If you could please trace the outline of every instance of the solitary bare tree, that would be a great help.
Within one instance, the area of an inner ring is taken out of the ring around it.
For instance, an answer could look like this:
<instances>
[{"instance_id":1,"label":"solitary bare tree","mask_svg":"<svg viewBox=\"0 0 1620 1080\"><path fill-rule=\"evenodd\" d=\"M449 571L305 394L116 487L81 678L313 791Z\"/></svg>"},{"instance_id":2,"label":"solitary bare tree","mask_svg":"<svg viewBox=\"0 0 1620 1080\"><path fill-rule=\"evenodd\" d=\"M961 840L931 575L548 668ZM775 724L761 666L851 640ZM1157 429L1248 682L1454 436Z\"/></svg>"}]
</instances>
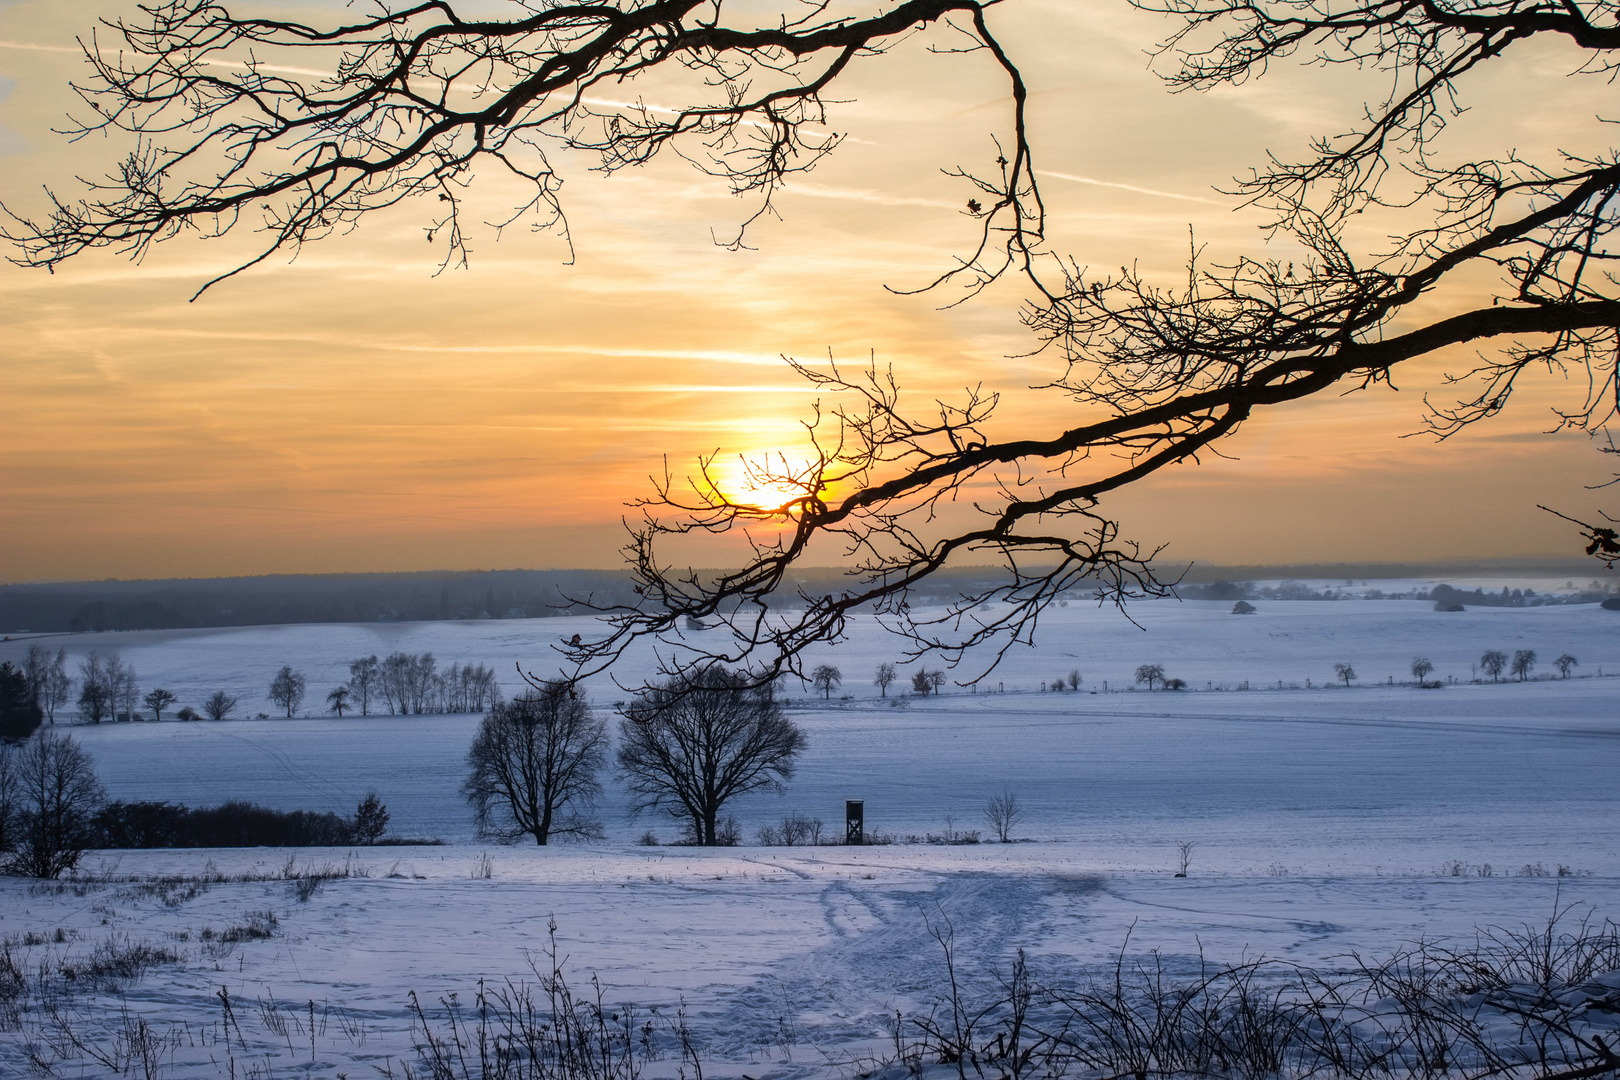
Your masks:
<instances>
[{"instance_id":1,"label":"solitary bare tree","mask_svg":"<svg viewBox=\"0 0 1620 1080\"><path fill-rule=\"evenodd\" d=\"M1028 641L1045 606L1081 580L1098 580L1113 598L1162 589L1147 552L1125 539L1103 499L1160 469L1196 460L1268 407L1389 382L1399 366L1454 347L1477 360L1456 375L1456 396L1434 404L1427 425L1441 439L1502 410L1527 372L1573 374L1555 426L1601 433L1620 402L1620 285L1611 271L1620 205L1620 162L1601 123L1540 159L1515 150L1516 125L1496 125L1497 148L1459 157L1446 140L1448 120L1504 60L1557 43L1577 54L1561 103L1565 115L1606 115L1620 36L1612 0L1432 0L1132 0L1169 21L1158 64L1174 90L1244 85L1293 55L1378 74L1387 81L1297 159L1280 153L1237 182L1235 195L1268 212L1267 233L1296 245L1295 258L1191 255L1185 287L1165 288L1132 269L1097 275L1047 248L1047 208L1025 117L1030 89L997 27L1039 6L983 0L861 0L835 8L773 0L734 11L696 0L622 0L461 12L451 0L333 16L320 26L233 11L217 0L162 0L87 42L86 115L69 132L130 136L128 155L101 181L7 227L21 264L51 268L92 248L112 247L139 258L153 243L194 231L213 236L250 221L261 229L258 253L221 276L347 230L368 214L420 195L434 209L425 230L447 266L467 260L464 185L479 166L503 170L528 186L515 215L568 235L552 154L584 151L611 173L674 151L767 214L781 185L837 148L829 110L853 72L919 32L941 53L972 54L1002 80L1008 104L996 148L982 169L953 171L964 188L961 252L928 287L977 291L1007 274L1022 275L1029 301L1022 318L1054 366L1044 392L1068 396L1072 412L1051 430L992 435L993 388L911 412L887 371L799 370L842 403L818 412L810 462L755 461L754 478L793 497L767 506L741 501L721 488L704 459L686 486L666 477L627 549L642 605L608 608L604 634L559 646L568 679L605 669L638 640L721 614L730 632L683 642L662 677L718 662L747 665L761 685L799 669L806 648L842 637L849 612L875 607L925 650L957 660L973 645ZM681 569L660 556L665 537L745 529L772 526L743 567L717 575ZM913 587L945 567L992 559L1006 566L1006 580L973 592L940 617L917 618L907 599ZM823 538L862 555L847 585L778 612L791 569ZM1620 555L1613 527L1571 519L1600 559ZM966 525L941 525L933 511L970 489L979 516ZM633 104L639 80L658 78L661 107Z\"/></svg>"},{"instance_id":2,"label":"solitary bare tree","mask_svg":"<svg viewBox=\"0 0 1620 1080\"><path fill-rule=\"evenodd\" d=\"M1479 666L1491 677L1493 682L1498 681L1502 672L1506 668L1508 661L1506 654L1498 650L1488 650L1480 657Z\"/></svg>"},{"instance_id":3,"label":"solitary bare tree","mask_svg":"<svg viewBox=\"0 0 1620 1080\"><path fill-rule=\"evenodd\" d=\"M835 666L823 664L816 667L811 674L812 685L817 689L822 691L825 699L830 699L830 692L841 684L842 678L840 670Z\"/></svg>"},{"instance_id":4,"label":"solitary bare tree","mask_svg":"<svg viewBox=\"0 0 1620 1080\"><path fill-rule=\"evenodd\" d=\"M466 758L470 771L461 792L472 807L479 833L510 843L527 836L542 846L556 838L589 839L601 836L601 824L588 816L601 790L599 775L606 762L608 743L606 724L574 689L561 681L542 684L506 703L495 705L482 722Z\"/></svg>"},{"instance_id":5,"label":"solitary bare tree","mask_svg":"<svg viewBox=\"0 0 1620 1080\"><path fill-rule=\"evenodd\" d=\"M1511 665L1511 672L1521 681L1528 679L1537 661L1537 656L1535 650L1516 650Z\"/></svg>"},{"instance_id":6,"label":"solitary bare tree","mask_svg":"<svg viewBox=\"0 0 1620 1080\"><path fill-rule=\"evenodd\" d=\"M1428 658L1419 656L1414 658L1410 666L1411 672L1417 680L1420 688L1426 685L1426 677L1434 670L1434 665Z\"/></svg>"},{"instance_id":7,"label":"solitary bare tree","mask_svg":"<svg viewBox=\"0 0 1620 1080\"><path fill-rule=\"evenodd\" d=\"M305 696L307 682L304 676L289 666L283 666L273 679L269 689L269 698L274 704L285 709L287 718L291 718Z\"/></svg>"},{"instance_id":8,"label":"solitary bare tree","mask_svg":"<svg viewBox=\"0 0 1620 1080\"><path fill-rule=\"evenodd\" d=\"M1006 843L1010 841L1011 831L1022 818L1025 810L1011 788L991 797L987 803L985 810L985 815L999 842Z\"/></svg>"},{"instance_id":9,"label":"solitary bare tree","mask_svg":"<svg viewBox=\"0 0 1620 1080\"><path fill-rule=\"evenodd\" d=\"M339 685L331 690L326 697L327 704L334 709L340 719L342 718L344 710L350 707L351 688L347 685Z\"/></svg>"},{"instance_id":10,"label":"solitary bare tree","mask_svg":"<svg viewBox=\"0 0 1620 1080\"><path fill-rule=\"evenodd\" d=\"M1357 677L1355 672L1353 666L1347 663L1335 663L1334 668L1336 677L1343 681L1347 689L1351 681Z\"/></svg>"},{"instance_id":11,"label":"solitary bare tree","mask_svg":"<svg viewBox=\"0 0 1620 1080\"><path fill-rule=\"evenodd\" d=\"M1553 662L1555 667L1558 669L1562 678L1567 679L1571 668L1578 665L1578 660L1572 655L1565 653L1556 658Z\"/></svg>"},{"instance_id":12,"label":"solitary bare tree","mask_svg":"<svg viewBox=\"0 0 1620 1080\"><path fill-rule=\"evenodd\" d=\"M720 810L733 798L758 789L779 789L794 774L795 760L808 741L800 729L785 716L770 687L759 685L751 675L710 666L642 691L625 709L616 760L637 812L660 808L685 821L695 842L709 847L719 843Z\"/></svg>"},{"instance_id":13,"label":"solitary bare tree","mask_svg":"<svg viewBox=\"0 0 1620 1080\"><path fill-rule=\"evenodd\" d=\"M93 841L91 819L105 798L90 756L72 737L44 730L14 752L11 763L14 774L14 835L10 840L7 865L13 872L50 880L76 865Z\"/></svg>"},{"instance_id":14,"label":"solitary bare tree","mask_svg":"<svg viewBox=\"0 0 1620 1080\"><path fill-rule=\"evenodd\" d=\"M1135 682L1139 684L1146 683L1150 692L1154 689L1155 685L1165 683L1166 677L1163 666L1158 664L1146 664L1138 666L1134 674Z\"/></svg>"},{"instance_id":15,"label":"solitary bare tree","mask_svg":"<svg viewBox=\"0 0 1620 1080\"><path fill-rule=\"evenodd\" d=\"M880 696L886 697L887 686L894 682L896 675L895 666L891 663L882 663L877 666L874 678L874 684L880 688Z\"/></svg>"},{"instance_id":16,"label":"solitary bare tree","mask_svg":"<svg viewBox=\"0 0 1620 1080\"><path fill-rule=\"evenodd\" d=\"M174 693L164 688L155 688L145 695L143 703L153 711L154 721L161 721L161 711L175 703L178 699Z\"/></svg>"},{"instance_id":17,"label":"solitary bare tree","mask_svg":"<svg viewBox=\"0 0 1620 1080\"><path fill-rule=\"evenodd\" d=\"M202 706L203 712L210 720L219 721L227 719L238 703L238 699L221 690L213 693L204 699Z\"/></svg>"}]
</instances>

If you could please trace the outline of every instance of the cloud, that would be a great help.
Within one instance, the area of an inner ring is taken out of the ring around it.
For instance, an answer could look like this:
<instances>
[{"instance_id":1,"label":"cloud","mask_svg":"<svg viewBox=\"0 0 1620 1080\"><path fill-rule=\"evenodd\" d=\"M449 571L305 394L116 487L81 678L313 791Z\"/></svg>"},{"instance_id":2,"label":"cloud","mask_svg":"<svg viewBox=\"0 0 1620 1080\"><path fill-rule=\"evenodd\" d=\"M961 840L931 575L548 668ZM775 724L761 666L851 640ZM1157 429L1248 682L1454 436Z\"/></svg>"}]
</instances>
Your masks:
<instances>
[{"instance_id":1,"label":"cloud","mask_svg":"<svg viewBox=\"0 0 1620 1080\"><path fill-rule=\"evenodd\" d=\"M1227 204L1219 200L1116 182L1106 181L1067 173L1044 170L1036 170L1037 175L1083 184L1127 191L1150 196L1217 206L1226 206Z\"/></svg>"}]
</instances>

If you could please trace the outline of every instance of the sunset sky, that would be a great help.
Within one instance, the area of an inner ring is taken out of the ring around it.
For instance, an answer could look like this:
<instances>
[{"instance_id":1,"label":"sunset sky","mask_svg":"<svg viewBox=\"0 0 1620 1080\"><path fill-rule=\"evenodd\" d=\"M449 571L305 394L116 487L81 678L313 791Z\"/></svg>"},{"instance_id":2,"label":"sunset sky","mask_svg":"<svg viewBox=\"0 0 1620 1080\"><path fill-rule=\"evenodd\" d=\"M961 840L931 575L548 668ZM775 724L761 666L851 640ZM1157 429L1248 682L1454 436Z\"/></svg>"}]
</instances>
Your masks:
<instances>
[{"instance_id":1,"label":"sunset sky","mask_svg":"<svg viewBox=\"0 0 1620 1080\"><path fill-rule=\"evenodd\" d=\"M980 382L1005 396L999 434L1054 432L1076 420L1065 397L1026 389L1060 373L1050 357L1010 359L1031 347L1016 321L1017 282L945 311L950 294L894 295L927 281L968 245L974 224L959 211L970 192L941 169L986 166L1009 113L986 56L930 54L926 36L858 64L837 91L831 126L849 141L816 171L793 181L742 252L716 246L752 208L674 157L604 180L584 157L560 157L577 261L554 234L474 232L471 268L441 273L423 230L434 208L413 202L187 301L243 247L236 239L164 243L139 265L102 250L56 272L0 268L0 582L313 572L618 565L619 518L666 456L677 473L699 454L794 450L815 396L780 358L892 364L913 406ZM1584 488L1611 475L1584 436L1547 437L1550 404L1580 390L1558 377L1529 382L1507 414L1443 445L1420 436L1423 393L1445 394L1441 372L1466 366L1466 353L1397 372L1398 388L1314 400L1258 417L1203 465L1173 470L1111 501L1132 535L1180 560L1251 563L1422 560L1578 553L1577 536L1534 504L1588 513L1608 502ZM1343 130L1381 85L1368 74L1280 69L1260 82L1205 95L1166 93L1143 52L1168 26L1115 0L1014 0L992 14L1033 89L1034 138L1057 248L1098 269L1131 263L1171 284L1182 271L1190 226L1217 260L1258 249L1257 217L1214 189L1267 153L1298 157L1312 135ZM49 131L75 103L67 84L83 67L75 41L98 14L133 13L134 3L0 0L0 200L22 215L42 212L44 183L73 195L72 175L103 172L122 148L102 138L71 145ZM1599 107L1560 99L1573 59L1545 46L1473 86L1448 151L1477 145L1549 154ZM492 172L474 185L483 217L494 218L516 193ZM686 556L703 566L726 563L736 550L716 545ZM342 7L328 2L293 11L317 23ZM1431 313L1461 301L1443 294L1428 301Z\"/></svg>"}]
</instances>

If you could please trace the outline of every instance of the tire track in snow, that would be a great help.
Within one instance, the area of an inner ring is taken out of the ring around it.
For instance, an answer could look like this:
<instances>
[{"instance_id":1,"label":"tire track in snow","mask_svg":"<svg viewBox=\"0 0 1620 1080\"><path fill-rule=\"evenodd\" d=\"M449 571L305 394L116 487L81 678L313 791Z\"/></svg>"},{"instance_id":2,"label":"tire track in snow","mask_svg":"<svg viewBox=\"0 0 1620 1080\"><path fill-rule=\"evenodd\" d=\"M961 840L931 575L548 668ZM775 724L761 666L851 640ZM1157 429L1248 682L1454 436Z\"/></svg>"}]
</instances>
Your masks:
<instances>
[{"instance_id":1,"label":"tire track in snow","mask_svg":"<svg viewBox=\"0 0 1620 1080\"><path fill-rule=\"evenodd\" d=\"M950 944L959 979L968 987L993 985L997 971L1004 971L1015 948L1032 946L1043 933L1051 880L1016 875L961 873L949 875L925 893L890 885L867 888L848 880L832 880L817 897L833 940L784 962L749 985L725 992L702 1018L710 1034L711 1053L736 1060L791 1043L831 1045L885 1037L884 1022L898 1009L907 1013L927 1008L948 985L941 937Z\"/></svg>"}]
</instances>

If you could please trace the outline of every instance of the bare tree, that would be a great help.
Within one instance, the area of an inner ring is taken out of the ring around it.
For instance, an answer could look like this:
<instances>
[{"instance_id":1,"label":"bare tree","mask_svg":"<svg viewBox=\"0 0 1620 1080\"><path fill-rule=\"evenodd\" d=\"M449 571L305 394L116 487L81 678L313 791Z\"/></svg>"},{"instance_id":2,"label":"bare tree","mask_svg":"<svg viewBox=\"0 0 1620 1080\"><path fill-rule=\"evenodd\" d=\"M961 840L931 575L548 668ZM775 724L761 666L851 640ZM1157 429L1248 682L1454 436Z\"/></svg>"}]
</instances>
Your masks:
<instances>
[{"instance_id":1,"label":"bare tree","mask_svg":"<svg viewBox=\"0 0 1620 1080\"><path fill-rule=\"evenodd\" d=\"M504 704L495 705L482 722L466 758L470 771L461 792L473 809L479 833L509 843L528 835L540 846L556 838L589 839L602 836L601 825L588 816L601 790L599 775L606 762L608 747L607 725L572 687L562 682L543 683Z\"/></svg>"},{"instance_id":2,"label":"bare tree","mask_svg":"<svg viewBox=\"0 0 1620 1080\"><path fill-rule=\"evenodd\" d=\"M52 666L50 651L39 642L30 643L22 668L31 697L44 709L43 694Z\"/></svg>"},{"instance_id":3,"label":"bare tree","mask_svg":"<svg viewBox=\"0 0 1620 1080\"><path fill-rule=\"evenodd\" d=\"M1516 650L1511 665L1511 672L1521 681L1528 679L1537 661L1537 656L1535 650Z\"/></svg>"},{"instance_id":4,"label":"bare tree","mask_svg":"<svg viewBox=\"0 0 1620 1080\"><path fill-rule=\"evenodd\" d=\"M305 696L306 684L305 676L284 665L273 679L268 692L270 700L276 705L285 709L287 718L291 718Z\"/></svg>"},{"instance_id":5,"label":"bare tree","mask_svg":"<svg viewBox=\"0 0 1620 1080\"><path fill-rule=\"evenodd\" d=\"M882 663L877 666L874 678L874 684L880 688L880 696L886 697L887 686L894 682L896 678L895 666L891 663Z\"/></svg>"},{"instance_id":6,"label":"bare tree","mask_svg":"<svg viewBox=\"0 0 1620 1080\"><path fill-rule=\"evenodd\" d=\"M1578 665L1578 660L1570 654L1565 653L1556 658L1553 662L1555 667L1558 669L1562 678L1567 679L1571 668Z\"/></svg>"},{"instance_id":7,"label":"bare tree","mask_svg":"<svg viewBox=\"0 0 1620 1080\"><path fill-rule=\"evenodd\" d=\"M1151 692L1154 688L1156 683L1164 683L1166 678L1163 666L1158 664L1144 664L1137 668L1134 675L1135 682L1139 684L1146 683Z\"/></svg>"},{"instance_id":8,"label":"bare tree","mask_svg":"<svg viewBox=\"0 0 1620 1080\"><path fill-rule=\"evenodd\" d=\"M911 413L886 371L799 370L844 403L816 415L810 462L754 461L757 484L795 493L769 506L737 501L700 461L689 486L664 478L629 549L641 606L604 609L612 624L599 638L561 645L560 667L573 680L608 667L638 640L719 615L730 631L674 654L659 678L717 662L747 664L761 684L800 670L805 649L843 637L849 612L873 607L911 636L914 648L960 660L973 645L1027 642L1044 607L1083 579L1099 579L1111 598L1163 591L1147 552L1127 540L1102 501L1121 487L1201 455L1274 405L1387 383L1400 365L1448 351L1482 357L1455 377L1455 400L1435 403L1427 425L1441 439L1501 411L1528 371L1573 372L1556 426L1601 432L1619 402L1620 286L1610 272L1620 171L1603 125L1542 160L1518 151L1513 122L1485 128L1497 146L1461 156L1447 143L1447 123L1473 80L1554 40L1579 54L1560 104L1570 116L1604 112L1616 35L1610 6L1531 0L1511 5L1290 0L1134 0L1173 22L1157 60L1172 89L1242 86L1294 55L1388 79L1296 160L1279 153L1237 183L1236 196L1267 212L1266 232L1303 252L1290 261L1236 253L1216 263L1194 248L1184 288L1166 289L1133 270L1098 276L1046 246L1046 204L1024 114L1030 94L1015 57L987 20L988 0L863 0L835 9L767 1L740 23L723 22L698 0L613 0L593 7L518 4L510 16L463 17L449 2L332 18L320 26L231 11L216 0L177 0L147 7L86 46L89 74L78 90L93 108L68 134L126 135L129 156L77 198L52 195L43 213L8 227L21 264L51 268L92 248L113 247L139 258L158 240L258 223L263 240L245 265L348 230L362 217L419 195L436 209L425 230L448 266L467 259L463 189L478 166L507 171L527 187L517 215L568 234L550 153L591 153L604 173L642 164L670 149L753 202L750 219L769 212L779 185L835 149L828 108L848 79L906 36L928 33L937 53L969 54L1001 80L1011 104L985 167L952 172L963 186L962 250L926 288L980 290L1009 273L1023 276L1032 341L1054 365L1043 392L1066 395L1074 408L1049 431L992 435L993 388ZM660 557L665 538L748 529L763 522L774 537L737 570L704 575ZM781 611L790 571L823 537L864 554L847 586ZM1006 581L977 591L935 618L912 613L909 591L936 571L989 558L1007 567ZM939 525L934 509L971 488L980 515L961 527ZM1572 520L1600 558L1620 553L1613 529ZM617 105L640 79L660 86L661 108ZM733 611L772 606L779 617L728 620ZM1014 19L1040 6L1002 3L996 18Z\"/></svg>"},{"instance_id":9,"label":"bare tree","mask_svg":"<svg viewBox=\"0 0 1620 1080\"><path fill-rule=\"evenodd\" d=\"M636 813L659 808L686 822L694 842L710 847L720 842L720 812L728 800L759 789L781 790L807 740L801 730L785 716L770 687L745 673L710 666L644 690L624 709L617 760Z\"/></svg>"},{"instance_id":10,"label":"bare tree","mask_svg":"<svg viewBox=\"0 0 1620 1080\"><path fill-rule=\"evenodd\" d=\"M121 659L115 652L107 660L107 675L115 720L132 720L139 719L138 713L141 702L139 685L132 664Z\"/></svg>"},{"instance_id":11,"label":"bare tree","mask_svg":"<svg viewBox=\"0 0 1620 1080\"><path fill-rule=\"evenodd\" d=\"M1179 863L1179 868L1176 877L1187 877L1189 870L1192 852L1197 846L1197 841L1183 841L1177 843Z\"/></svg>"},{"instance_id":12,"label":"bare tree","mask_svg":"<svg viewBox=\"0 0 1620 1080\"><path fill-rule=\"evenodd\" d=\"M335 710L339 718L342 718L344 709L351 707L349 703L351 691L348 685L339 685L330 691L326 698L326 703Z\"/></svg>"},{"instance_id":13,"label":"bare tree","mask_svg":"<svg viewBox=\"0 0 1620 1080\"><path fill-rule=\"evenodd\" d=\"M1077 669L1072 669L1067 677L1067 683L1071 691L1077 692L1080 685L1083 680L1081 675Z\"/></svg>"},{"instance_id":14,"label":"bare tree","mask_svg":"<svg viewBox=\"0 0 1620 1080\"><path fill-rule=\"evenodd\" d=\"M360 702L362 716L368 716L372 696L377 691L380 678L380 666L377 656L372 656L356 659L350 663L350 679L348 685Z\"/></svg>"},{"instance_id":15,"label":"bare tree","mask_svg":"<svg viewBox=\"0 0 1620 1080\"><path fill-rule=\"evenodd\" d=\"M202 705L203 713L209 719L213 721L220 721L225 720L238 704L238 699L219 690L205 698Z\"/></svg>"},{"instance_id":16,"label":"bare tree","mask_svg":"<svg viewBox=\"0 0 1620 1080\"><path fill-rule=\"evenodd\" d=\"M1420 688L1426 685L1425 681L1427 677L1434 669L1434 665L1428 658L1419 656L1414 658L1410 666L1411 673L1417 680Z\"/></svg>"},{"instance_id":17,"label":"bare tree","mask_svg":"<svg viewBox=\"0 0 1620 1080\"><path fill-rule=\"evenodd\" d=\"M161 711L175 703L178 699L174 693L166 689L160 688L155 688L146 694L142 702L153 711L154 721L161 721Z\"/></svg>"},{"instance_id":18,"label":"bare tree","mask_svg":"<svg viewBox=\"0 0 1620 1080\"><path fill-rule=\"evenodd\" d=\"M15 846L18 834L18 816L20 808L20 780L18 774L18 761L19 751L8 741L0 740L0 869L4 868L9 854Z\"/></svg>"},{"instance_id":19,"label":"bare tree","mask_svg":"<svg viewBox=\"0 0 1620 1080\"><path fill-rule=\"evenodd\" d=\"M814 687L824 693L824 699L830 699L830 692L841 684L842 678L840 670L835 666L823 664L818 666L812 671L811 680Z\"/></svg>"},{"instance_id":20,"label":"bare tree","mask_svg":"<svg viewBox=\"0 0 1620 1080\"><path fill-rule=\"evenodd\" d=\"M1489 650L1482 654L1479 663L1480 668L1490 675L1493 682L1498 681L1501 674L1507 665L1508 661L1506 654L1498 650Z\"/></svg>"},{"instance_id":21,"label":"bare tree","mask_svg":"<svg viewBox=\"0 0 1620 1080\"><path fill-rule=\"evenodd\" d=\"M93 840L92 819L105 798L91 758L72 737L45 730L14 752L16 833L6 865L11 872L50 880L76 865Z\"/></svg>"},{"instance_id":22,"label":"bare tree","mask_svg":"<svg viewBox=\"0 0 1620 1080\"><path fill-rule=\"evenodd\" d=\"M1024 815L1024 809L1014 792L1009 788L990 798L985 809L985 817L1001 843L1009 843L1011 831Z\"/></svg>"},{"instance_id":23,"label":"bare tree","mask_svg":"<svg viewBox=\"0 0 1620 1080\"><path fill-rule=\"evenodd\" d=\"M1347 689L1349 686L1350 682L1357 678L1353 666L1347 663L1335 663L1334 668L1336 677L1343 681Z\"/></svg>"},{"instance_id":24,"label":"bare tree","mask_svg":"<svg viewBox=\"0 0 1620 1080\"><path fill-rule=\"evenodd\" d=\"M66 670L66 656L65 649L59 649L55 657L44 672L35 690L35 697L50 723L54 724L54 712L67 704L71 697L73 680Z\"/></svg>"},{"instance_id":25,"label":"bare tree","mask_svg":"<svg viewBox=\"0 0 1620 1080\"><path fill-rule=\"evenodd\" d=\"M92 650L81 663L80 670L81 688L78 703L82 715L93 723L101 723L115 708L114 689L107 670L98 651Z\"/></svg>"}]
</instances>

